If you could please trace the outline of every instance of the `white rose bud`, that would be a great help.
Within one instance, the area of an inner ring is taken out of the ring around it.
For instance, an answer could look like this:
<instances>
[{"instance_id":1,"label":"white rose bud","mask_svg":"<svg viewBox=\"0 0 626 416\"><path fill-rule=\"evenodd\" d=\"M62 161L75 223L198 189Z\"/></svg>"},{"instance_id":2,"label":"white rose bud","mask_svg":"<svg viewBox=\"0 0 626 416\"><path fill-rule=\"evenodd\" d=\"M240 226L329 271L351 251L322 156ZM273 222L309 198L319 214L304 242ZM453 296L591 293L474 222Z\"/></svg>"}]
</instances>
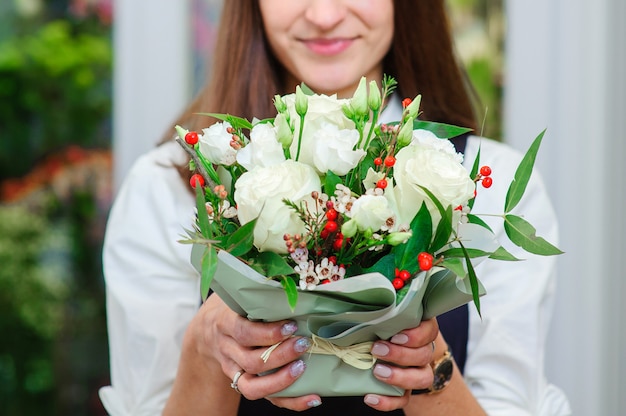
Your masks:
<instances>
[{"instance_id":1,"label":"white rose bud","mask_svg":"<svg viewBox=\"0 0 626 416\"><path fill-rule=\"evenodd\" d=\"M368 100L369 108L373 111L377 111L380 109L382 102L381 93L377 83L372 80L369 87L369 96Z\"/></svg>"},{"instance_id":2,"label":"white rose bud","mask_svg":"<svg viewBox=\"0 0 626 416\"><path fill-rule=\"evenodd\" d=\"M357 116L361 116L362 117L368 114L369 110L368 105L367 91L366 78L362 77L356 90L350 102L352 108Z\"/></svg>"},{"instance_id":3,"label":"white rose bud","mask_svg":"<svg viewBox=\"0 0 626 416\"><path fill-rule=\"evenodd\" d=\"M356 221L354 220L349 220L345 222L344 222L341 228L341 232L345 238L351 238L356 234L358 230L358 226Z\"/></svg>"},{"instance_id":4,"label":"white rose bud","mask_svg":"<svg viewBox=\"0 0 626 416\"><path fill-rule=\"evenodd\" d=\"M274 98L274 105L278 113L282 113L286 111L287 110L287 106L284 101L282 97L279 95L275 95Z\"/></svg>"},{"instance_id":5,"label":"white rose bud","mask_svg":"<svg viewBox=\"0 0 626 416\"><path fill-rule=\"evenodd\" d=\"M276 128L277 139L281 144L283 148L288 148L291 144L293 140L293 132L286 117L282 112L275 117L274 124Z\"/></svg>"},{"instance_id":6,"label":"white rose bud","mask_svg":"<svg viewBox=\"0 0 626 416\"><path fill-rule=\"evenodd\" d=\"M421 101L421 95L417 95L405 110L405 112L409 118L415 119L416 118L418 114Z\"/></svg>"},{"instance_id":7,"label":"white rose bud","mask_svg":"<svg viewBox=\"0 0 626 416\"><path fill-rule=\"evenodd\" d=\"M308 97L304 93L301 88L300 86L296 86L296 97L295 106L296 112L299 116L303 116L307 113L308 109Z\"/></svg>"},{"instance_id":8,"label":"white rose bud","mask_svg":"<svg viewBox=\"0 0 626 416\"><path fill-rule=\"evenodd\" d=\"M403 244L412 236L412 232L393 232L388 235L387 239L387 243L392 246L396 246L402 244Z\"/></svg>"},{"instance_id":9,"label":"white rose bud","mask_svg":"<svg viewBox=\"0 0 626 416\"><path fill-rule=\"evenodd\" d=\"M410 118L405 121L400 130L397 137L397 143L400 148L407 146L412 141L413 135L413 124L414 118Z\"/></svg>"}]
</instances>

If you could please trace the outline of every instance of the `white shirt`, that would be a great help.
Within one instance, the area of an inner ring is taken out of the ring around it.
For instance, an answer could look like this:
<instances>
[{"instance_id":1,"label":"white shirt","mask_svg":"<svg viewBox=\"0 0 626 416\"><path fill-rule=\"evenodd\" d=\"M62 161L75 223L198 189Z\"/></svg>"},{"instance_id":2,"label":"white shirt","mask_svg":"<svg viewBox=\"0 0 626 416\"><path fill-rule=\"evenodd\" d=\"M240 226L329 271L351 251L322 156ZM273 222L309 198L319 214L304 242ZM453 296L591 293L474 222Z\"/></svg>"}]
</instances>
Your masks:
<instances>
[{"instance_id":1,"label":"white shirt","mask_svg":"<svg viewBox=\"0 0 626 416\"><path fill-rule=\"evenodd\" d=\"M189 262L191 247L177 242L191 226L194 214L195 200L173 165L186 161L184 153L177 143L171 142L154 149L137 160L126 179L111 210L105 239L103 256L106 285L109 342L112 385L100 389L100 396L108 412L114 416L152 416L161 414L173 384L181 351L182 338L187 326L200 307L199 276ZM491 260L485 261L475 269L488 294L481 298L482 320L470 304L469 339L464 377L471 391L489 415L521 415L554 416L571 414L567 400L561 391L546 380L544 373L544 346L552 312L555 287L555 258L528 254L507 240L500 217L482 217L490 226L506 249L523 261L515 263ZM478 186L478 196L472 212L478 214L502 214L506 191L522 155L506 145L470 135L465 152L465 164L469 171L480 146L482 164L492 167L493 186L487 190ZM521 202L515 210L537 228L537 234L556 244L558 235L556 217L541 179L535 171ZM386 113L392 121L399 110L397 101Z\"/></svg>"}]
</instances>

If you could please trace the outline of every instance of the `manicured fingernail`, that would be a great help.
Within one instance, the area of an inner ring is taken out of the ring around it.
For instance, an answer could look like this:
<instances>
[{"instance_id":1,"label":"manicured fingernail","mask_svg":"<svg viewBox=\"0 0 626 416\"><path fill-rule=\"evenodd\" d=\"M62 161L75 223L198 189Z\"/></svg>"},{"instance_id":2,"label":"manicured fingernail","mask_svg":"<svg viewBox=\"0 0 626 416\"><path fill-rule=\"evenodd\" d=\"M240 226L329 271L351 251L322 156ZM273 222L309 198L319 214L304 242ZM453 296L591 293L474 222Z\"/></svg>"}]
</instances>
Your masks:
<instances>
[{"instance_id":1,"label":"manicured fingernail","mask_svg":"<svg viewBox=\"0 0 626 416\"><path fill-rule=\"evenodd\" d=\"M300 338L295 342L294 346L294 350L299 353L303 353L309 350L312 344L311 340L308 338Z\"/></svg>"},{"instance_id":2,"label":"manicured fingernail","mask_svg":"<svg viewBox=\"0 0 626 416\"><path fill-rule=\"evenodd\" d=\"M401 333L393 336L390 340L392 343L400 345L406 344L409 340L409 337L405 334Z\"/></svg>"},{"instance_id":3,"label":"manicured fingernail","mask_svg":"<svg viewBox=\"0 0 626 416\"><path fill-rule=\"evenodd\" d=\"M380 400L378 396L369 394L371 395L365 395L364 402L367 404L375 406L379 404L380 402Z\"/></svg>"},{"instance_id":4,"label":"manicured fingernail","mask_svg":"<svg viewBox=\"0 0 626 416\"><path fill-rule=\"evenodd\" d=\"M306 364L301 360L297 360L290 366L289 371L292 377L296 378L300 376L304 372L306 368Z\"/></svg>"},{"instance_id":5,"label":"manicured fingernail","mask_svg":"<svg viewBox=\"0 0 626 416\"><path fill-rule=\"evenodd\" d=\"M321 405L322 404L321 400L315 399L308 402L307 401L307 406L310 408L317 407Z\"/></svg>"},{"instance_id":6,"label":"manicured fingernail","mask_svg":"<svg viewBox=\"0 0 626 416\"><path fill-rule=\"evenodd\" d=\"M375 343L372 348L371 353L375 356L382 357L386 356L389 352L389 347L385 344L379 343Z\"/></svg>"},{"instance_id":7,"label":"manicured fingernail","mask_svg":"<svg viewBox=\"0 0 626 416\"><path fill-rule=\"evenodd\" d=\"M391 375L392 371L390 367L384 365L378 364L377 364L374 369L373 371L376 376L383 378L389 378Z\"/></svg>"},{"instance_id":8,"label":"manicured fingernail","mask_svg":"<svg viewBox=\"0 0 626 416\"><path fill-rule=\"evenodd\" d=\"M284 336L288 336L292 335L296 332L298 328L296 323L292 321L287 323L286 323L282 326L281 330L281 334Z\"/></svg>"}]
</instances>

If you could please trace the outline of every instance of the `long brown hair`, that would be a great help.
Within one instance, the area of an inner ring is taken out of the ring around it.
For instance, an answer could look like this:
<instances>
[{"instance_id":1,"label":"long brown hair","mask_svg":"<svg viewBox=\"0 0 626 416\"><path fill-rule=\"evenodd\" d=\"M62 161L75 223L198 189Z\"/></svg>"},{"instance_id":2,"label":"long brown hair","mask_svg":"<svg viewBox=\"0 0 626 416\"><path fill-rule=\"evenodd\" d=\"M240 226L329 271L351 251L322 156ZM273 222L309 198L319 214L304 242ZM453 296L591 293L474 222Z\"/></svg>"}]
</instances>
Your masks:
<instances>
[{"instance_id":1,"label":"long brown hair","mask_svg":"<svg viewBox=\"0 0 626 416\"><path fill-rule=\"evenodd\" d=\"M476 129L476 122L467 82L455 54L450 27L446 12L445 0L394 0L394 35L391 48L383 62L383 72L398 80L398 92L401 97L413 97L422 93L422 119L448 123ZM265 37L260 9L257 1L243 0L229 0L224 2L216 43L210 80L201 90L176 122L190 129L199 129L208 125L213 121L195 113L204 112L230 113L250 119L271 117L276 114L271 101L275 94L288 94L283 82L285 70L272 54ZM173 129L166 136L171 139Z\"/></svg>"}]
</instances>

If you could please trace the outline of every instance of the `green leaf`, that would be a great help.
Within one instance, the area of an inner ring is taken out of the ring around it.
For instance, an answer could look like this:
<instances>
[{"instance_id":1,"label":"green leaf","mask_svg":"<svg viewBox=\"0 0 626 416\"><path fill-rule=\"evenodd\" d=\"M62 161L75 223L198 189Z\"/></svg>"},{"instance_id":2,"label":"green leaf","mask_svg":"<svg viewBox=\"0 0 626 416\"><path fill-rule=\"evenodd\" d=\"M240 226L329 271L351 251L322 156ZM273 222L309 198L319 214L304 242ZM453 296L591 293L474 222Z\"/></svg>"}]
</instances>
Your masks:
<instances>
[{"instance_id":1,"label":"green leaf","mask_svg":"<svg viewBox=\"0 0 626 416\"><path fill-rule=\"evenodd\" d=\"M521 261L521 259L519 259L514 256L501 246L496 250L496 251L489 256L490 259L506 261Z\"/></svg>"},{"instance_id":2,"label":"green leaf","mask_svg":"<svg viewBox=\"0 0 626 416\"><path fill-rule=\"evenodd\" d=\"M298 297L298 293L297 288L295 281L291 278L284 275L280 281L280 282L284 289L287 297L288 303L292 312L294 311L297 304Z\"/></svg>"},{"instance_id":3,"label":"green leaf","mask_svg":"<svg viewBox=\"0 0 626 416\"><path fill-rule=\"evenodd\" d=\"M258 219L256 219L245 224L229 235L224 244L224 248L231 254L236 257L241 256L249 252L253 248L254 232L254 228Z\"/></svg>"},{"instance_id":4,"label":"green leaf","mask_svg":"<svg viewBox=\"0 0 626 416\"><path fill-rule=\"evenodd\" d=\"M448 206L446 209L431 191L421 185L420 187L428 196L435 205L439 212L441 218L437 226L433 240L427 251L430 252L435 252L448 243L452 232L452 207Z\"/></svg>"},{"instance_id":5,"label":"green leaf","mask_svg":"<svg viewBox=\"0 0 626 416\"><path fill-rule=\"evenodd\" d=\"M449 270L456 275L462 277L466 276L466 272L461 258L448 258L444 257L444 261L439 265Z\"/></svg>"},{"instance_id":6,"label":"green leaf","mask_svg":"<svg viewBox=\"0 0 626 416\"><path fill-rule=\"evenodd\" d=\"M477 175L479 170L480 165L481 147L479 146L476 157L472 166L472 168L470 172L470 178L474 179ZM471 211L475 203L476 199L476 198L474 197L468 201L468 205Z\"/></svg>"},{"instance_id":7,"label":"green leaf","mask_svg":"<svg viewBox=\"0 0 626 416\"><path fill-rule=\"evenodd\" d=\"M293 267L289 265L285 259L280 255L276 253L272 252L263 252L258 255L256 259L259 263L264 265L265 275L267 277L273 277L281 275L289 275L295 273Z\"/></svg>"},{"instance_id":8,"label":"green leaf","mask_svg":"<svg viewBox=\"0 0 626 416\"><path fill-rule=\"evenodd\" d=\"M444 139L448 139L453 138L458 136L472 131L472 129L447 124L443 123L434 122L419 120L414 121L413 129L421 129L428 130L432 132L438 137Z\"/></svg>"},{"instance_id":9,"label":"green leaf","mask_svg":"<svg viewBox=\"0 0 626 416\"><path fill-rule=\"evenodd\" d=\"M217 267L217 251L214 246L207 246L205 250L202 258L201 269L201 291L202 299L205 300L208 296L210 286Z\"/></svg>"},{"instance_id":10,"label":"green leaf","mask_svg":"<svg viewBox=\"0 0 626 416\"><path fill-rule=\"evenodd\" d=\"M372 266L368 268L363 269L360 273L373 273L377 272L383 275L392 281L395 276L395 269L396 265L395 262L395 258L393 254L387 254L381 258Z\"/></svg>"},{"instance_id":11,"label":"green leaf","mask_svg":"<svg viewBox=\"0 0 626 416\"><path fill-rule=\"evenodd\" d=\"M417 254L423 251L426 251L430 244L432 236L432 219L425 203L422 203L422 206L411 222L410 227L412 231L412 235L406 243L398 245L392 250L394 254L396 267L402 270L407 270L414 274L418 269L417 258Z\"/></svg>"},{"instance_id":12,"label":"green leaf","mask_svg":"<svg viewBox=\"0 0 626 416\"><path fill-rule=\"evenodd\" d=\"M562 254L562 251L541 237L536 235L536 230L532 225L522 218L514 215L509 214L505 216L504 226L506 234L513 243L519 246L528 252L540 255L555 255Z\"/></svg>"},{"instance_id":13,"label":"green leaf","mask_svg":"<svg viewBox=\"0 0 626 416\"><path fill-rule=\"evenodd\" d=\"M303 93L306 95L310 96L315 95L315 92L303 82L300 85L300 87Z\"/></svg>"},{"instance_id":14,"label":"green leaf","mask_svg":"<svg viewBox=\"0 0 626 416\"><path fill-rule=\"evenodd\" d=\"M480 298L478 280L474 269L470 259L469 253L466 253L465 258L466 265L468 273L468 277L470 282L470 285L472 292L473 301L479 315L482 318L480 307ZM460 243L463 250L466 250L462 243Z\"/></svg>"},{"instance_id":15,"label":"green leaf","mask_svg":"<svg viewBox=\"0 0 626 416\"><path fill-rule=\"evenodd\" d=\"M517 169L513 180L510 185L506 196L504 212L508 213L515 208L525 193L526 187L530 178L538 151L545 132L545 130L537 136L524 156Z\"/></svg>"},{"instance_id":16,"label":"green leaf","mask_svg":"<svg viewBox=\"0 0 626 416\"><path fill-rule=\"evenodd\" d=\"M492 232L493 233L492 229L490 227L486 222L476 215L469 213L471 214L467 214L468 222L474 224L479 225Z\"/></svg>"},{"instance_id":17,"label":"green leaf","mask_svg":"<svg viewBox=\"0 0 626 416\"><path fill-rule=\"evenodd\" d=\"M229 114L217 113L197 113L200 115L212 117L216 119L230 123L233 128L238 129L248 129L248 130L252 129L252 123L246 119L241 117L234 116Z\"/></svg>"},{"instance_id":18,"label":"green leaf","mask_svg":"<svg viewBox=\"0 0 626 416\"><path fill-rule=\"evenodd\" d=\"M444 251L439 254L444 256L444 258L463 258L468 255L472 258L486 257L491 255L493 253L478 249L461 247L463 248L452 248Z\"/></svg>"},{"instance_id":19,"label":"green leaf","mask_svg":"<svg viewBox=\"0 0 626 416\"><path fill-rule=\"evenodd\" d=\"M213 235L210 222L206 208L206 202L204 192L202 186L196 186L195 188L197 213L198 225L200 231L203 236L208 239L212 239Z\"/></svg>"},{"instance_id":20,"label":"green leaf","mask_svg":"<svg viewBox=\"0 0 626 416\"><path fill-rule=\"evenodd\" d=\"M329 170L326 174L324 182L324 188L323 190L326 195L334 195L337 185L342 183L341 179L340 177Z\"/></svg>"}]
</instances>

